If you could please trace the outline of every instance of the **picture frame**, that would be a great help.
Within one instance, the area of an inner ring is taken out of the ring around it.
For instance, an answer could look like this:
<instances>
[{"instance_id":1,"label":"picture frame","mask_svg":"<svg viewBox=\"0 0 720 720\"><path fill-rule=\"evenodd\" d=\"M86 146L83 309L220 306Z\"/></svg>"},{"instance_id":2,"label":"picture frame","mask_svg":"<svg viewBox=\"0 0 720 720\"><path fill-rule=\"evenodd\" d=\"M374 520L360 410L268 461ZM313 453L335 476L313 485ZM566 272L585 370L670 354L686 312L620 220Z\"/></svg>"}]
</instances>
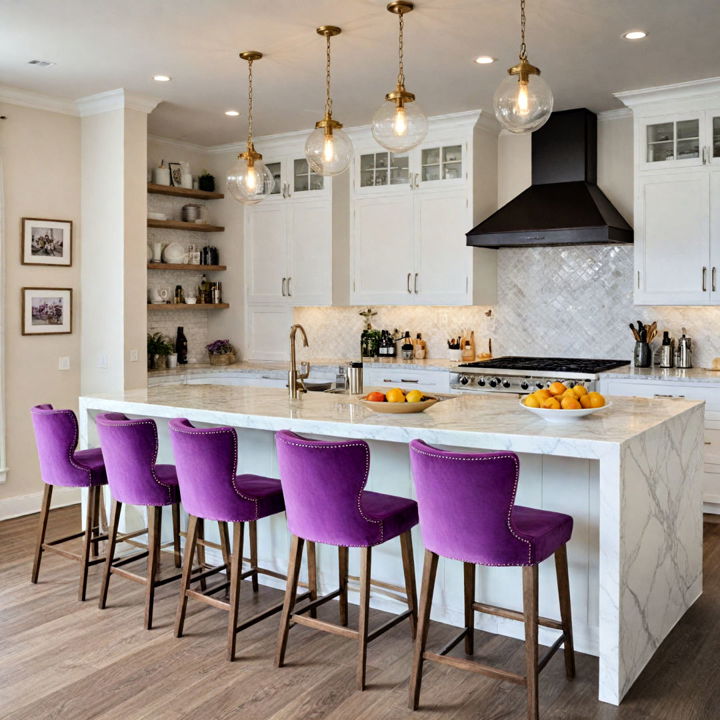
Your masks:
<instances>
[{"instance_id":1,"label":"picture frame","mask_svg":"<svg viewBox=\"0 0 720 720\"><path fill-rule=\"evenodd\" d=\"M24 287L21 290L22 307L21 320L21 327L22 335L45 335L68 334L72 333L72 288Z\"/></svg>"},{"instance_id":2,"label":"picture frame","mask_svg":"<svg viewBox=\"0 0 720 720\"><path fill-rule=\"evenodd\" d=\"M170 173L170 182L172 186L177 187L182 187L182 164L178 162L168 162L168 166Z\"/></svg>"},{"instance_id":3,"label":"picture frame","mask_svg":"<svg viewBox=\"0 0 720 720\"><path fill-rule=\"evenodd\" d=\"M72 235L73 225L72 221L52 219L22 217L21 222L21 264L26 265L37 265L72 266Z\"/></svg>"}]
</instances>

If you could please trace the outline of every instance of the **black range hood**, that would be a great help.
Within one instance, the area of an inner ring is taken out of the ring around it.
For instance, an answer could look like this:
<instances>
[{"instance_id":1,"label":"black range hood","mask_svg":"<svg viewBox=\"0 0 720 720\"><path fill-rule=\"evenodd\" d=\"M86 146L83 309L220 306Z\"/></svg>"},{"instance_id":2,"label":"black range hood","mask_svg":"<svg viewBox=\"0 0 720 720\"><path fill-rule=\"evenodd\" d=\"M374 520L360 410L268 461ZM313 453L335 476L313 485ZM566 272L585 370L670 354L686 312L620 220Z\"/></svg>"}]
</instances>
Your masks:
<instances>
[{"instance_id":1,"label":"black range hood","mask_svg":"<svg viewBox=\"0 0 720 720\"><path fill-rule=\"evenodd\" d=\"M597 119L595 114L584 108L552 113L546 124L532 135L532 185L466 234L467 245L491 248L633 243L633 230L597 185Z\"/></svg>"}]
</instances>

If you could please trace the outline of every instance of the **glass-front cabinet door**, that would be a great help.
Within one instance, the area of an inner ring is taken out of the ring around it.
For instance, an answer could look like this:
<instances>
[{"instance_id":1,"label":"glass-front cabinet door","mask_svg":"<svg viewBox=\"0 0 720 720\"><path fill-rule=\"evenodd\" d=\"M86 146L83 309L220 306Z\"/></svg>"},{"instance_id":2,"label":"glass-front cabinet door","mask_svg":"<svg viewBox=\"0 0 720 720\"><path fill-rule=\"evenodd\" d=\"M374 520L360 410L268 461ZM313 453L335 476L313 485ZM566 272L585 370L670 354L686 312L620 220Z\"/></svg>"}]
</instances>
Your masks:
<instances>
[{"instance_id":1,"label":"glass-front cabinet door","mask_svg":"<svg viewBox=\"0 0 720 720\"><path fill-rule=\"evenodd\" d=\"M643 163L648 167L657 167L668 164L677 165L698 165L703 163L703 130L701 117L663 119L657 122L650 122L645 126L644 153Z\"/></svg>"},{"instance_id":2,"label":"glass-front cabinet door","mask_svg":"<svg viewBox=\"0 0 720 720\"><path fill-rule=\"evenodd\" d=\"M713 164L720 164L720 110L710 113L710 131L711 135L710 140L710 159Z\"/></svg>"},{"instance_id":3,"label":"glass-front cabinet door","mask_svg":"<svg viewBox=\"0 0 720 720\"><path fill-rule=\"evenodd\" d=\"M282 171L281 173L282 165L281 161L275 162L267 162L266 166L272 174L275 180L273 188L270 195L275 196L281 196L283 190Z\"/></svg>"},{"instance_id":4,"label":"glass-front cabinet door","mask_svg":"<svg viewBox=\"0 0 720 720\"><path fill-rule=\"evenodd\" d=\"M463 144L449 144L422 148L420 152L420 172L415 181L415 187L428 183L441 183L462 180L464 176L463 161Z\"/></svg>"},{"instance_id":5,"label":"glass-front cabinet door","mask_svg":"<svg viewBox=\"0 0 720 720\"><path fill-rule=\"evenodd\" d=\"M324 190L325 186L324 181L324 177L314 172L305 158L293 158L291 169L292 171L292 188L294 193L310 193Z\"/></svg>"},{"instance_id":6,"label":"glass-front cabinet door","mask_svg":"<svg viewBox=\"0 0 720 720\"><path fill-rule=\"evenodd\" d=\"M409 159L408 154L396 154L382 151L361 154L359 158L359 166L360 170L359 185L360 189L367 189L373 187L382 187L402 185L408 185L410 180Z\"/></svg>"}]
</instances>

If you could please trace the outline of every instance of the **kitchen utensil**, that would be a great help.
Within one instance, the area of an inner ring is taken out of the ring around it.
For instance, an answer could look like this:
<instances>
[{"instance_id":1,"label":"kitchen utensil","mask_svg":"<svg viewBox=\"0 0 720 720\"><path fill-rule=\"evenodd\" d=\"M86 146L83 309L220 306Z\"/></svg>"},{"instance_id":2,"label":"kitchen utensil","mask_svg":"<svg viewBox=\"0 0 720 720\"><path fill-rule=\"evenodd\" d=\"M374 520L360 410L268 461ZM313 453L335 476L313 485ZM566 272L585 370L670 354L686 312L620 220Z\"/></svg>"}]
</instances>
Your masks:
<instances>
[{"instance_id":1,"label":"kitchen utensil","mask_svg":"<svg viewBox=\"0 0 720 720\"><path fill-rule=\"evenodd\" d=\"M439 398L429 395L424 395L424 399L418 402L411 403L407 402L379 402L369 401L364 397L358 398L358 402L363 406L377 413L390 414L400 414L417 413L422 412L433 405L438 402Z\"/></svg>"},{"instance_id":2,"label":"kitchen utensil","mask_svg":"<svg viewBox=\"0 0 720 720\"><path fill-rule=\"evenodd\" d=\"M530 407L525 405L521 400L519 403L524 410L531 412L549 422L553 423L572 422L600 411L606 410L612 407L612 403L608 402L604 406L597 408L584 408L576 410L558 410Z\"/></svg>"},{"instance_id":3,"label":"kitchen utensil","mask_svg":"<svg viewBox=\"0 0 720 720\"><path fill-rule=\"evenodd\" d=\"M633 323L629 323L629 327L631 330L634 338L636 342L640 342L640 336Z\"/></svg>"},{"instance_id":4,"label":"kitchen utensil","mask_svg":"<svg viewBox=\"0 0 720 720\"><path fill-rule=\"evenodd\" d=\"M350 394L363 394L363 362L353 362L348 364L348 370L347 374Z\"/></svg>"},{"instance_id":5,"label":"kitchen utensil","mask_svg":"<svg viewBox=\"0 0 720 720\"><path fill-rule=\"evenodd\" d=\"M650 367L651 365L651 355L649 343L642 341L635 343L633 362L635 367L641 368ZM646 335L645 327L640 337Z\"/></svg>"}]
</instances>

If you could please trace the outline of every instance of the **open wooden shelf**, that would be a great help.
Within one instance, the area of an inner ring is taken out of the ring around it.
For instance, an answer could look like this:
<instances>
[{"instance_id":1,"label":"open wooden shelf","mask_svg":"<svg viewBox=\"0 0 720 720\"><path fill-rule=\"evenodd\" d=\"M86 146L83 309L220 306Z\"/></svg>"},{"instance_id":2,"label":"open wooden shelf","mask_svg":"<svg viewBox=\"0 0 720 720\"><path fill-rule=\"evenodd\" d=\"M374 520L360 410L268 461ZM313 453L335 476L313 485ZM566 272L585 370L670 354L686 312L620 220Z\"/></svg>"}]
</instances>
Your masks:
<instances>
[{"instance_id":1,"label":"open wooden shelf","mask_svg":"<svg viewBox=\"0 0 720 720\"><path fill-rule=\"evenodd\" d=\"M211 265L189 264L157 263L149 262L146 268L153 270L169 270L192 271L223 271L227 269L227 266L223 265Z\"/></svg>"},{"instance_id":2,"label":"open wooden shelf","mask_svg":"<svg viewBox=\"0 0 720 720\"><path fill-rule=\"evenodd\" d=\"M203 304L194 304L180 303L178 304L166 303L164 304L147 304L147 309L150 310L171 311L176 310L210 310L225 309L229 308L229 303Z\"/></svg>"},{"instance_id":3,"label":"open wooden shelf","mask_svg":"<svg viewBox=\"0 0 720 720\"><path fill-rule=\"evenodd\" d=\"M172 220L161 220L147 219L147 225L148 227L190 231L199 232L223 232L226 228L219 226Z\"/></svg>"},{"instance_id":4,"label":"open wooden shelf","mask_svg":"<svg viewBox=\"0 0 720 720\"><path fill-rule=\"evenodd\" d=\"M186 198L203 199L223 199L225 194L217 192L211 192L195 189L189 189L180 187L160 185L152 183L148 183L148 193L166 195Z\"/></svg>"}]
</instances>

